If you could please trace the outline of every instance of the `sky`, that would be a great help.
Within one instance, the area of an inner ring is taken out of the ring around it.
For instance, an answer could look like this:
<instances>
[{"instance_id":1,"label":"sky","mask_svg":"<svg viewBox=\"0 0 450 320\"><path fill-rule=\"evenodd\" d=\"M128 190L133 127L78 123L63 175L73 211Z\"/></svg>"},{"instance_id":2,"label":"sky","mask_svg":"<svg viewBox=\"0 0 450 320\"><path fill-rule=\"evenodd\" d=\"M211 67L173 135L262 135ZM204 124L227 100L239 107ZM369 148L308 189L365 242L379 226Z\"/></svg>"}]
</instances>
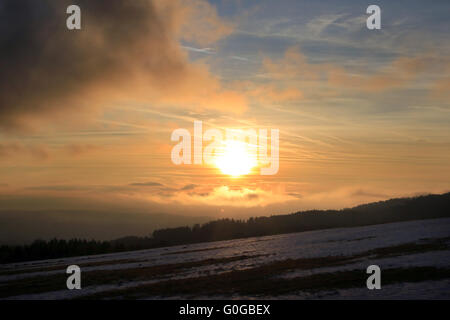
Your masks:
<instances>
[{"instance_id":1,"label":"sky","mask_svg":"<svg viewBox=\"0 0 450 320\"><path fill-rule=\"evenodd\" d=\"M0 220L9 222L9 238L0 241L23 239L23 223L35 225L33 230L26 229L27 238L52 235L52 222L63 228L61 235L100 238L125 235L121 227L123 221L133 218L137 225L157 214L218 218L282 214L309 209L341 208L397 197L450 191L450 82L449 1L376 1L381 10L381 30L369 30L366 26L368 1L187 0L181 1L146 0L138 1L25 1L1 0L0 5ZM194 121L203 121L203 129L279 130L279 171L274 175L260 175L258 166L248 174L235 177L225 174L217 166L202 164L174 164L171 159L172 148L178 143L171 140L172 132L180 127L194 133ZM75 3L81 8L81 30L68 30L66 7ZM102 221L108 221L109 233L101 233Z\"/></svg>"}]
</instances>

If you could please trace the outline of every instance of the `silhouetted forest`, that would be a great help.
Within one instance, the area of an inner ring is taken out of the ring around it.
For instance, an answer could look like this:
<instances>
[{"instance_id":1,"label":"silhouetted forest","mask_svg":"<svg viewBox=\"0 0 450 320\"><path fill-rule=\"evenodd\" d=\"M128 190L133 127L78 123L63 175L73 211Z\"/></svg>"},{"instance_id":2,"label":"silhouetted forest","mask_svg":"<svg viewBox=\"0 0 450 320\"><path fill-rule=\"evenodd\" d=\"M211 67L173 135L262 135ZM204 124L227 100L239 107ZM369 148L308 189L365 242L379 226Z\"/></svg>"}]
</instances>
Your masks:
<instances>
[{"instance_id":1,"label":"silhouetted forest","mask_svg":"<svg viewBox=\"0 0 450 320\"><path fill-rule=\"evenodd\" d=\"M0 263L4 263L96 254L153 248L184 244L279 234L331 228L360 226L403 221L437 218L450 217L450 193L439 195L431 195L408 198L394 199L362 205L350 209L336 210L314 210L299 212L291 214L252 218L245 220L223 219L212 221L201 225L197 224L192 227L183 227L162 229L154 231L152 237L136 237L132 236L110 241L90 241L78 239L64 240L53 239L48 241L36 240L32 244L20 246L0 246Z\"/></svg>"}]
</instances>

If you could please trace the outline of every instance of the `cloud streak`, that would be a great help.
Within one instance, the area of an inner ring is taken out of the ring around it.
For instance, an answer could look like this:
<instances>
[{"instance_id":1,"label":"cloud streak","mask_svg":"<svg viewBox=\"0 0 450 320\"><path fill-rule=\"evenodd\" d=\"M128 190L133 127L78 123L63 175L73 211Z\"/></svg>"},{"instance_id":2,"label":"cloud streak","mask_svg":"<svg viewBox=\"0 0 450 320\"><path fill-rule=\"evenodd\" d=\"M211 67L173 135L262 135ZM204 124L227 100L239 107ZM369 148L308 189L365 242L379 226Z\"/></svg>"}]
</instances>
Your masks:
<instances>
[{"instance_id":1,"label":"cloud streak","mask_svg":"<svg viewBox=\"0 0 450 320\"><path fill-rule=\"evenodd\" d=\"M0 144L0 159L8 159L16 157L30 156L36 160L46 160L49 156L49 152L48 148L42 145L24 145L21 143L10 143L6 144Z\"/></svg>"}]
</instances>

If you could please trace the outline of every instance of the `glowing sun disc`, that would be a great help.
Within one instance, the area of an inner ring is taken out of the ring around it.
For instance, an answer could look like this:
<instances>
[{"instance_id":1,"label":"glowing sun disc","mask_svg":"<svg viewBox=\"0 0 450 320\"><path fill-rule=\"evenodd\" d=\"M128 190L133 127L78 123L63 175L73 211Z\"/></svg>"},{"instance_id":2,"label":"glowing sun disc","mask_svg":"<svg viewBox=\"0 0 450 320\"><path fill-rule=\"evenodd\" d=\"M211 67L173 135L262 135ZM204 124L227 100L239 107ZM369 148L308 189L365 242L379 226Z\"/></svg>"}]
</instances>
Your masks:
<instances>
[{"instance_id":1,"label":"glowing sun disc","mask_svg":"<svg viewBox=\"0 0 450 320\"><path fill-rule=\"evenodd\" d=\"M225 141L225 146L223 152L218 155L215 162L216 166L220 169L222 173L233 176L237 176L244 175L250 173L251 169L256 165L256 162L253 155L251 155L246 144L242 142L238 141L230 140L232 141Z\"/></svg>"}]
</instances>

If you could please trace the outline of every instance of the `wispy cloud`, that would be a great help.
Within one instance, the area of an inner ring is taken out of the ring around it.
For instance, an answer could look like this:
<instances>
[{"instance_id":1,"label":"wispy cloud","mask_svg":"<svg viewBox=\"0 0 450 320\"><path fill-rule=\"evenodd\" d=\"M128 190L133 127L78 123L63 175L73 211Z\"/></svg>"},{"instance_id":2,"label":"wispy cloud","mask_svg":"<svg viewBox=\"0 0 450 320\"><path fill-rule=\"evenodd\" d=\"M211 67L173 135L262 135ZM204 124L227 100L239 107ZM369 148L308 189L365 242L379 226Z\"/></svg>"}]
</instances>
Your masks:
<instances>
[{"instance_id":1,"label":"wispy cloud","mask_svg":"<svg viewBox=\"0 0 450 320\"><path fill-rule=\"evenodd\" d=\"M188 46L181 46L182 48L187 50L190 51L199 53L210 54L214 54L217 52L214 49L210 48L196 48Z\"/></svg>"}]
</instances>

